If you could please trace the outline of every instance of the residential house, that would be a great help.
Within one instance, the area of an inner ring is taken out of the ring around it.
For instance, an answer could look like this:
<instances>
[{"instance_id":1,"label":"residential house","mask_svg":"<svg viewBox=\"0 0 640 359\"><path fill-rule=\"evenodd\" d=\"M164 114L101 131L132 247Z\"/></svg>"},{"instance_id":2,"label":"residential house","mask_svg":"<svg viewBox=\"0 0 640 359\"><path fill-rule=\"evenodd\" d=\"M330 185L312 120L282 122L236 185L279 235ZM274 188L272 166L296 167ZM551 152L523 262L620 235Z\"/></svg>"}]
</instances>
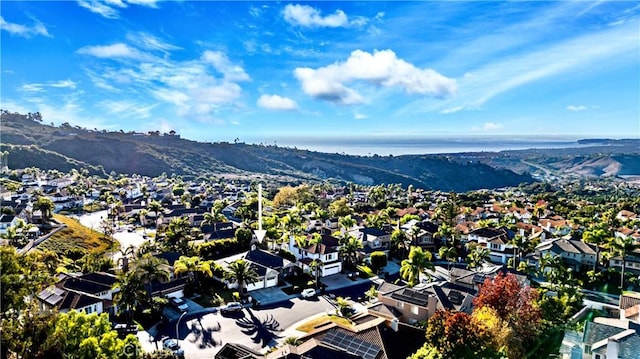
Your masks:
<instances>
[{"instance_id":1,"label":"residential house","mask_svg":"<svg viewBox=\"0 0 640 359\"><path fill-rule=\"evenodd\" d=\"M434 223L429 221L423 221L411 220L406 223L399 228L406 234L407 238L411 238L411 246L418 246L432 250L435 249L435 242L434 238L435 234L438 230L438 226Z\"/></svg>"},{"instance_id":2,"label":"residential house","mask_svg":"<svg viewBox=\"0 0 640 359\"><path fill-rule=\"evenodd\" d=\"M297 265L305 272L309 272L314 273L311 263L316 260L322 263L320 266L320 276L323 277L339 273L342 271L342 262L339 255L339 243L338 239L330 235L321 235L321 240L317 243L312 243L298 244L293 236L290 236L289 245L289 251L293 253L297 259Z\"/></svg>"},{"instance_id":3,"label":"residential house","mask_svg":"<svg viewBox=\"0 0 640 359\"><path fill-rule=\"evenodd\" d=\"M7 214L3 214L1 215L0 216L0 234L2 235L6 234L9 227L11 227L16 226L18 217L14 215Z\"/></svg>"},{"instance_id":4,"label":"residential house","mask_svg":"<svg viewBox=\"0 0 640 359\"><path fill-rule=\"evenodd\" d=\"M387 232L374 227L364 227L348 232L363 243L363 247L361 253L365 258L375 251L382 251L388 254L390 247L390 240L391 234Z\"/></svg>"},{"instance_id":5,"label":"residential house","mask_svg":"<svg viewBox=\"0 0 640 359\"><path fill-rule=\"evenodd\" d=\"M249 251L215 261L225 270L229 265L237 260L242 259L248 261L251 268L257 273L258 277L255 282L245 283L244 289L249 292L255 290L277 286L279 280L280 270L273 269L278 267L278 265L274 259L269 259L260 253L251 253L255 251ZM238 288L238 283L229 281L223 278L215 278L221 282L225 283L228 288ZM282 268L289 267L283 260L282 264ZM268 264L275 267L272 268L264 264Z\"/></svg>"},{"instance_id":6,"label":"residential house","mask_svg":"<svg viewBox=\"0 0 640 359\"><path fill-rule=\"evenodd\" d=\"M577 272L584 270L593 269L594 265L598 262L596 247L595 245L585 243L579 240L575 240L562 238L557 238L549 241L543 242L536 247L535 252L526 257L528 262L538 267L540 258L548 253L554 256L560 256L565 265Z\"/></svg>"},{"instance_id":7,"label":"residential house","mask_svg":"<svg viewBox=\"0 0 640 359\"><path fill-rule=\"evenodd\" d=\"M421 321L426 321L438 310L455 310L470 313L472 309L472 298L477 294L475 290L442 280L442 282L423 284L410 288L384 282L378 287L378 302L368 308L369 313L391 320L397 320L401 322L412 324Z\"/></svg>"},{"instance_id":8,"label":"residential house","mask_svg":"<svg viewBox=\"0 0 640 359\"><path fill-rule=\"evenodd\" d=\"M506 264L509 258L513 258L515 250L513 244L512 246L509 242L516 234L504 227L496 228L484 227L473 230L468 234L467 239L468 242L475 242L488 248L490 252L490 259L492 262Z\"/></svg>"},{"instance_id":9,"label":"residential house","mask_svg":"<svg viewBox=\"0 0 640 359\"><path fill-rule=\"evenodd\" d=\"M599 359L640 359L640 325L636 322L611 318L596 317L593 321L587 321L581 338L576 338L572 341L568 340L566 335L561 350L564 358Z\"/></svg>"},{"instance_id":10,"label":"residential house","mask_svg":"<svg viewBox=\"0 0 640 359\"><path fill-rule=\"evenodd\" d=\"M633 273L640 276L640 249L626 254L625 258L626 260L625 270L628 273ZM609 268L615 268L621 270L623 263L622 256L617 256L610 259L609 264Z\"/></svg>"},{"instance_id":11,"label":"residential house","mask_svg":"<svg viewBox=\"0 0 640 359\"><path fill-rule=\"evenodd\" d=\"M111 274L100 272L79 275L71 274L60 274L58 277L59 280L55 286L50 286L37 294L41 310L51 310L55 309L61 312L67 312L71 310L84 311L89 314L95 312L99 314L105 312L115 315L116 309L113 301L115 292L112 288L116 281L116 277Z\"/></svg>"},{"instance_id":12,"label":"residential house","mask_svg":"<svg viewBox=\"0 0 640 359\"><path fill-rule=\"evenodd\" d=\"M621 211L617 213L616 218L622 222L631 221L638 219L638 215L636 213L626 210L621 210Z\"/></svg>"}]
</instances>

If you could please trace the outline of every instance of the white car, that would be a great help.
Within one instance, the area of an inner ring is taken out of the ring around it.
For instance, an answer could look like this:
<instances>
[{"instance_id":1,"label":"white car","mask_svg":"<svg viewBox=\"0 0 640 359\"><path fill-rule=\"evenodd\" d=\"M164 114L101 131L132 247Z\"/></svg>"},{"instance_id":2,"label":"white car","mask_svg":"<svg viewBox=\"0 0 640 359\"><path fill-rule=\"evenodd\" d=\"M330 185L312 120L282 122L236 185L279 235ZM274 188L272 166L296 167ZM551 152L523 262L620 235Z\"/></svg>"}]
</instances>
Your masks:
<instances>
[{"instance_id":1,"label":"white car","mask_svg":"<svg viewBox=\"0 0 640 359\"><path fill-rule=\"evenodd\" d=\"M235 312L239 312L243 309L243 305L241 303L237 302L231 302L220 308L220 310L223 313Z\"/></svg>"},{"instance_id":2,"label":"white car","mask_svg":"<svg viewBox=\"0 0 640 359\"><path fill-rule=\"evenodd\" d=\"M173 297L175 298L171 298L171 302L172 306L181 312L185 312L188 311L189 308L187 304L183 299Z\"/></svg>"},{"instance_id":3,"label":"white car","mask_svg":"<svg viewBox=\"0 0 640 359\"><path fill-rule=\"evenodd\" d=\"M304 298L310 298L316 296L317 294L316 290L312 288L306 288L308 289L304 289L301 293L301 297Z\"/></svg>"}]
</instances>

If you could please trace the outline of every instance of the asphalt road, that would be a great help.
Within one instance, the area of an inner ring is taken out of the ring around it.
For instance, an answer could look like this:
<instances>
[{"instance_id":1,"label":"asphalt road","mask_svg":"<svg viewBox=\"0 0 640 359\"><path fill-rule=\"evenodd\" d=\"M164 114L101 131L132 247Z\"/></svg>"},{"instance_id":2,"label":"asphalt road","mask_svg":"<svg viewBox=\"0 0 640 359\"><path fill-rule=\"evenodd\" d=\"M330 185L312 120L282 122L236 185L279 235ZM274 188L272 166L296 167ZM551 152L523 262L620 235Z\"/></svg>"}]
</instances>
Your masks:
<instances>
[{"instance_id":1,"label":"asphalt road","mask_svg":"<svg viewBox=\"0 0 640 359\"><path fill-rule=\"evenodd\" d=\"M187 314L179 322L177 328L179 343L185 352L185 358L212 358L226 342L239 343L260 352L271 346L275 346L277 341L282 338L284 331L302 320L317 314L333 311L334 307L322 297L309 300L302 300L297 298L285 303L280 303L277 307L256 309L246 308L240 313L221 314L220 312L193 316ZM138 333L144 351L151 351L162 348L162 338L176 338L176 321L171 321L160 328L153 339L145 332Z\"/></svg>"}]
</instances>

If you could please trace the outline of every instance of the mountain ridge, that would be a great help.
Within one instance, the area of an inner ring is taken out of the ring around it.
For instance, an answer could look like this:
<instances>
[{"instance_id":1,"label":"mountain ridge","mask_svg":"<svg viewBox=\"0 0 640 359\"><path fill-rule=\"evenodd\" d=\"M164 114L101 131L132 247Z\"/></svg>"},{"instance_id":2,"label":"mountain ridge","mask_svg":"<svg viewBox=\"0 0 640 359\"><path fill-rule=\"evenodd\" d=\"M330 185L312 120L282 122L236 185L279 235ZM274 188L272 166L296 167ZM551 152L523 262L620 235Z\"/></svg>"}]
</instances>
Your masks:
<instances>
[{"instance_id":1,"label":"mountain ridge","mask_svg":"<svg viewBox=\"0 0 640 359\"><path fill-rule=\"evenodd\" d=\"M63 124L59 127L43 124L40 116L32 114L23 115L2 110L2 130L0 134L1 149L8 152L9 166L22 168L43 165L61 170L77 167L84 167L95 173L99 171L156 176L164 172L196 177L201 176L269 177L284 182L318 181L331 180L368 184L398 183L432 189L462 191L475 189L505 187L533 181L529 174L518 174L506 169L494 168L489 165L475 162L462 163L445 156L433 155L379 156L358 156L317 152L268 145L255 145L223 142L211 143L200 142L183 139L173 133L161 135L157 132L150 132L146 134L118 132L94 131Z\"/></svg>"}]
</instances>

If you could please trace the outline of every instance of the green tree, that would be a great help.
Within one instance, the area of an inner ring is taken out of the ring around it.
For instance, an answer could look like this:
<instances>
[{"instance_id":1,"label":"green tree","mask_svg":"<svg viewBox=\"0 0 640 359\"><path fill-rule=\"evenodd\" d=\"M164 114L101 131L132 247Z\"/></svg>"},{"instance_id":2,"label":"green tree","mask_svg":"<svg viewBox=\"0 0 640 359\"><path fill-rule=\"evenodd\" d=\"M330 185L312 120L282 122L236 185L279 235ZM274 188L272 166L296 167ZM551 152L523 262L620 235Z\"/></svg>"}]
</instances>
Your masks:
<instances>
[{"instance_id":1,"label":"green tree","mask_svg":"<svg viewBox=\"0 0 640 359\"><path fill-rule=\"evenodd\" d=\"M371 253L370 258L371 264L371 268L375 274L379 271L379 270L387 265L387 257L385 253L385 252L380 251L376 251Z\"/></svg>"},{"instance_id":2,"label":"green tree","mask_svg":"<svg viewBox=\"0 0 640 359\"><path fill-rule=\"evenodd\" d=\"M351 303L350 305L349 301L344 298L340 296L336 298L336 313L342 316L346 316L351 308Z\"/></svg>"},{"instance_id":3,"label":"green tree","mask_svg":"<svg viewBox=\"0 0 640 359\"><path fill-rule=\"evenodd\" d=\"M149 211L154 212L155 216L155 223L154 227L157 232L159 220L159 213L164 212L164 208L160 202L154 200L149 203L148 208Z\"/></svg>"},{"instance_id":4,"label":"green tree","mask_svg":"<svg viewBox=\"0 0 640 359\"><path fill-rule=\"evenodd\" d=\"M346 242L340 246L339 251L341 257L344 263L350 268L354 268L358 258L358 254L363 247L362 242L356 238L349 235Z\"/></svg>"},{"instance_id":5,"label":"green tree","mask_svg":"<svg viewBox=\"0 0 640 359\"><path fill-rule=\"evenodd\" d=\"M54 210L55 206L51 199L47 197L41 196L37 198L36 203L33 203L33 211L37 210L41 211L44 224L48 222L52 215L52 211Z\"/></svg>"},{"instance_id":6,"label":"green tree","mask_svg":"<svg viewBox=\"0 0 640 359\"><path fill-rule=\"evenodd\" d=\"M469 252L467 256L468 268L476 268L480 266L489 259L490 255L490 251L486 247L479 245L475 244L468 247Z\"/></svg>"},{"instance_id":7,"label":"green tree","mask_svg":"<svg viewBox=\"0 0 640 359\"><path fill-rule=\"evenodd\" d=\"M188 273L190 281L195 281L197 284L198 280L199 274L203 274L209 277L213 277L212 266L216 264L211 261L203 261L200 257L196 256L190 257L185 256L181 256L174 264L174 273L177 275L184 273Z\"/></svg>"},{"instance_id":8,"label":"green tree","mask_svg":"<svg viewBox=\"0 0 640 359\"><path fill-rule=\"evenodd\" d=\"M448 247L444 246L439 249L438 255L439 254L440 259L445 259L447 262L447 267L450 271L450 267L451 261L456 261L458 256L457 255L457 251L455 247Z\"/></svg>"},{"instance_id":9,"label":"green tree","mask_svg":"<svg viewBox=\"0 0 640 359\"><path fill-rule=\"evenodd\" d=\"M584 231L582 236L582 240L586 243L595 245L596 253L596 257L594 261L594 265L593 269L595 272L600 256L600 246L606 244L609 240L610 236L607 230L597 227L593 227Z\"/></svg>"},{"instance_id":10,"label":"green tree","mask_svg":"<svg viewBox=\"0 0 640 359\"><path fill-rule=\"evenodd\" d=\"M424 272L425 269L434 269L433 263L431 262L432 258L431 252L422 250L422 248L413 246L415 247L411 247L408 259L403 260L401 263L400 274L403 279L407 281L410 287L414 286L420 282L420 274Z\"/></svg>"},{"instance_id":11,"label":"green tree","mask_svg":"<svg viewBox=\"0 0 640 359\"><path fill-rule=\"evenodd\" d=\"M406 255L407 249L410 243L410 241L407 235L403 230L398 228L393 231L390 238L390 242L392 251L398 254L399 259L404 259L405 255Z\"/></svg>"},{"instance_id":12,"label":"green tree","mask_svg":"<svg viewBox=\"0 0 640 359\"><path fill-rule=\"evenodd\" d=\"M620 288L624 288L625 270L626 272L627 255L628 253L640 248L640 244L635 243L633 237L616 237L611 240L608 245L613 249L613 253L621 257L622 265L621 277L620 282Z\"/></svg>"},{"instance_id":13,"label":"green tree","mask_svg":"<svg viewBox=\"0 0 640 359\"><path fill-rule=\"evenodd\" d=\"M256 282L259 278L258 273L252 268L251 263L242 259L239 259L231 263L230 263L224 276L228 280L235 281L238 285L239 292L244 294L245 285Z\"/></svg>"},{"instance_id":14,"label":"green tree","mask_svg":"<svg viewBox=\"0 0 640 359\"><path fill-rule=\"evenodd\" d=\"M115 294L114 299L118 307L119 314L125 314L129 324L133 324L133 314L147 295L143 282L137 273L133 272L123 272L118 274L116 283L114 285L114 289L119 289Z\"/></svg>"},{"instance_id":15,"label":"green tree","mask_svg":"<svg viewBox=\"0 0 640 359\"><path fill-rule=\"evenodd\" d=\"M443 311L438 311L428 320L426 330L426 343L419 355L411 358L469 359L478 358L488 359L495 358L501 358L493 344L493 341L489 333L470 315L463 312Z\"/></svg>"}]
</instances>

